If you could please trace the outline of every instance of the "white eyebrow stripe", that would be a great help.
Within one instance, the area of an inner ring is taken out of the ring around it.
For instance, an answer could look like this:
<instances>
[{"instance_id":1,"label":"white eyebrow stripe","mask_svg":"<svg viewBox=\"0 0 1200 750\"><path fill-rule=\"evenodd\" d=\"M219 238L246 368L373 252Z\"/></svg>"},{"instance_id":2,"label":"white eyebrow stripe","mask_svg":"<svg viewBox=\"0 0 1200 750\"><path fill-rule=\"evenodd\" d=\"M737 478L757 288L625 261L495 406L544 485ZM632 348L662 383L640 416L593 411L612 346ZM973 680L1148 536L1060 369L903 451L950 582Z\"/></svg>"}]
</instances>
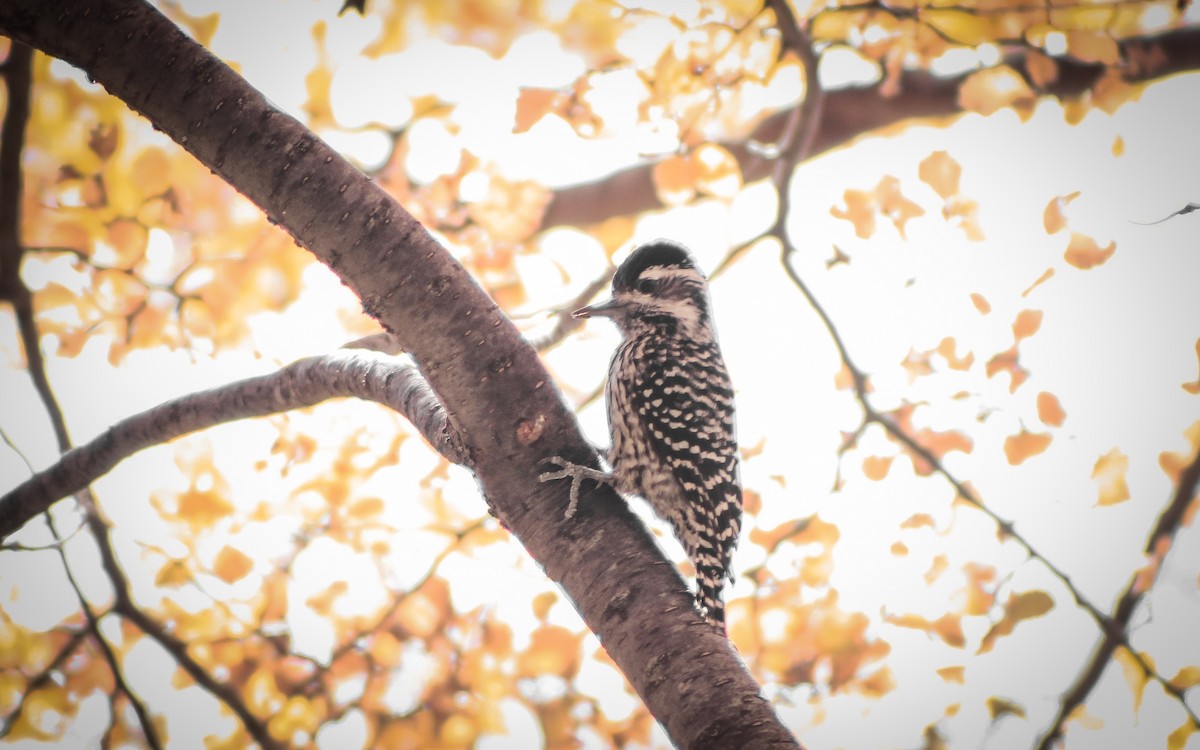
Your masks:
<instances>
[{"instance_id":1,"label":"white eyebrow stripe","mask_svg":"<svg viewBox=\"0 0 1200 750\"><path fill-rule=\"evenodd\" d=\"M677 278L683 276L691 276L697 281L703 282L704 278L702 274L694 268L687 268L679 266L665 267L660 267L647 268L639 275L638 279L648 279Z\"/></svg>"}]
</instances>

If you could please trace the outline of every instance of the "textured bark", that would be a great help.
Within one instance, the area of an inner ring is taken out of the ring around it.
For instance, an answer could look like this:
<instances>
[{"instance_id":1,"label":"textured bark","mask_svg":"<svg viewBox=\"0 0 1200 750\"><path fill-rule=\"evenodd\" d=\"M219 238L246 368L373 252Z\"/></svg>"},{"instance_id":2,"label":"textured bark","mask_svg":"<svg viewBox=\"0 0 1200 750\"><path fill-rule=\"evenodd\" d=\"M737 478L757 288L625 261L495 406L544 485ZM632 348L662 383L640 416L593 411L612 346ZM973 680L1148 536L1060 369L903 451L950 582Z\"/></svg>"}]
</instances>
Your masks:
<instances>
[{"instance_id":1,"label":"textured bark","mask_svg":"<svg viewBox=\"0 0 1200 750\"><path fill-rule=\"evenodd\" d=\"M958 101L958 93L965 76L943 78L912 70L900 76L898 95L885 97L878 85L825 90L823 108L806 158L812 158L855 139L911 119L947 117L964 113ZM543 227L600 223L609 218L663 208L652 181L653 161L613 173L597 180L556 191L543 219ZM1145 44L1158 46L1162 53L1161 65L1150 69L1129 69L1124 76L1127 81L1150 81L1184 71L1200 69L1200 29L1192 27L1142 39L1126 40L1122 46ZM723 143L740 165L746 183L770 177L774 162L753 152L748 145L751 140L770 144L778 139L793 111L787 109L764 120L750 140ZM1105 66L1063 58L1058 59L1059 77L1041 93L1063 100L1084 96L1104 72ZM1023 55L1017 54L1007 62L1024 74Z\"/></svg>"},{"instance_id":2,"label":"textured bark","mask_svg":"<svg viewBox=\"0 0 1200 750\"><path fill-rule=\"evenodd\" d=\"M683 582L624 504L609 491L586 492L584 512L565 521L566 483L537 484L542 458L558 453L582 462L596 459L537 356L494 303L438 243L390 197L294 119L274 109L263 96L149 6L135 0L7 0L0 5L0 31L80 67L249 198L336 273L414 357L463 438L482 490L500 517L568 595L676 745L684 748L797 746L725 639L700 619Z\"/></svg>"}]
</instances>

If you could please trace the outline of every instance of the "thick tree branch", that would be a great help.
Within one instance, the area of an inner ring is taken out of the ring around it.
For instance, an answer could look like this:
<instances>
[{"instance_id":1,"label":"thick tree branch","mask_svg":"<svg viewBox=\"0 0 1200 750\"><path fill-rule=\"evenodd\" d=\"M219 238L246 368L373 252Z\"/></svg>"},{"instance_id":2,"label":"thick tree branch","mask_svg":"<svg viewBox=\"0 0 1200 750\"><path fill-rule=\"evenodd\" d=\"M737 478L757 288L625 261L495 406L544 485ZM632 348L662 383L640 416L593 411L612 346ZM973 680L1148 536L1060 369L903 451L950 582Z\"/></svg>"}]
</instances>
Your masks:
<instances>
[{"instance_id":1,"label":"thick tree branch","mask_svg":"<svg viewBox=\"0 0 1200 750\"><path fill-rule=\"evenodd\" d=\"M457 434L451 429L444 410L416 368L399 363L394 357L365 350L346 350L297 361L272 374L242 380L171 400L118 422L89 443L67 451L55 465L33 476L0 499L0 535L7 536L33 515L44 510L59 499L79 491L132 454L192 432L239 419L262 416L308 407L336 397L356 397L387 405L410 420L433 447L454 464L466 460Z\"/></svg>"},{"instance_id":2,"label":"thick tree branch","mask_svg":"<svg viewBox=\"0 0 1200 750\"><path fill-rule=\"evenodd\" d=\"M911 119L945 117L962 113L957 94L966 75L941 78L921 71L908 71L899 76L899 94L890 98L880 93L879 85L825 90L819 127L815 129L806 158L822 154L856 138ZM662 209L652 178L653 162L646 162L587 183L557 190L546 210L542 227L595 224L612 217ZM1142 44L1157 45L1166 59L1159 67L1126 71L1125 79L1134 83L1160 79L1180 72L1200 69L1200 28L1190 27L1150 37L1122 40L1122 48ZM788 125L792 109L767 117L749 140L721 144L737 159L747 184L771 176L773 164L748 145L752 142L777 142ZM1058 78L1040 93L1063 100L1080 97L1090 90L1107 68L1102 65L1058 57ZM1025 52L1016 52L1006 62L1023 72Z\"/></svg>"},{"instance_id":3,"label":"thick tree branch","mask_svg":"<svg viewBox=\"0 0 1200 750\"><path fill-rule=\"evenodd\" d=\"M595 466L597 459L532 348L465 270L393 199L298 122L273 107L258 91L147 5L135 0L10 0L0 5L0 30L75 65L143 115L256 204L338 274L413 357L466 440L480 487L503 521L570 596L583 617L676 745L684 748L797 747L724 637L702 621L681 578L621 500L608 490L587 493L587 510L569 521L563 518L566 489L536 482L540 460L555 454Z\"/></svg>"}]
</instances>

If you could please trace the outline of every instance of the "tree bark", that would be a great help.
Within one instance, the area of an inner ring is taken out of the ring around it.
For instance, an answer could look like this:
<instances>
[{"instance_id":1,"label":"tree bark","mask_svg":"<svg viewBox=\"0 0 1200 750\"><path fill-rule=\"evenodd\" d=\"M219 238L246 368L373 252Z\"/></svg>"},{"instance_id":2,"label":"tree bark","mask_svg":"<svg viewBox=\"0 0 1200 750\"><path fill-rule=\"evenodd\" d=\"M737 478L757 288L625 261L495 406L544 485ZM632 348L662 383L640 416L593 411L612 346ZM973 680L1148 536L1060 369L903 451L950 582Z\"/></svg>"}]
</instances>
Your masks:
<instances>
[{"instance_id":1,"label":"tree bark","mask_svg":"<svg viewBox=\"0 0 1200 750\"><path fill-rule=\"evenodd\" d=\"M700 619L684 583L622 501L607 490L586 493L584 513L565 521L566 483L538 484L539 460L554 454L594 463L595 457L537 356L498 307L425 229L389 196L296 120L275 109L260 93L148 5L138 0L7 0L0 4L0 31L81 68L241 192L335 272L415 358L463 439L482 491L499 516L566 593L676 745L683 748L797 747L726 639Z\"/></svg>"}]
</instances>

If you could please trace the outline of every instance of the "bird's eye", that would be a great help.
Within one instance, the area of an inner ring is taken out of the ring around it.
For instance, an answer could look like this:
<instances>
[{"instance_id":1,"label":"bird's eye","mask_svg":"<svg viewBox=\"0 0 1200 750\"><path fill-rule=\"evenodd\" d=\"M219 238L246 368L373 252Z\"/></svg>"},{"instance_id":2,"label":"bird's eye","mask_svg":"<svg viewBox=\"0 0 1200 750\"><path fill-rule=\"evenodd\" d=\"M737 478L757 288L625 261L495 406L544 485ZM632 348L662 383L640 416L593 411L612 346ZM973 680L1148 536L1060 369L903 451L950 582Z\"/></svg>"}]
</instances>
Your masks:
<instances>
[{"instance_id":1,"label":"bird's eye","mask_svg":"<svg viewBox=\"0 0 1200 750\"><path fill-rule=\"evenodd\" d=\"M646 294L651 294L658 288L658 279L644 278L637 281L636 287L637 291Z\"/></svg>"}]
</instances>

